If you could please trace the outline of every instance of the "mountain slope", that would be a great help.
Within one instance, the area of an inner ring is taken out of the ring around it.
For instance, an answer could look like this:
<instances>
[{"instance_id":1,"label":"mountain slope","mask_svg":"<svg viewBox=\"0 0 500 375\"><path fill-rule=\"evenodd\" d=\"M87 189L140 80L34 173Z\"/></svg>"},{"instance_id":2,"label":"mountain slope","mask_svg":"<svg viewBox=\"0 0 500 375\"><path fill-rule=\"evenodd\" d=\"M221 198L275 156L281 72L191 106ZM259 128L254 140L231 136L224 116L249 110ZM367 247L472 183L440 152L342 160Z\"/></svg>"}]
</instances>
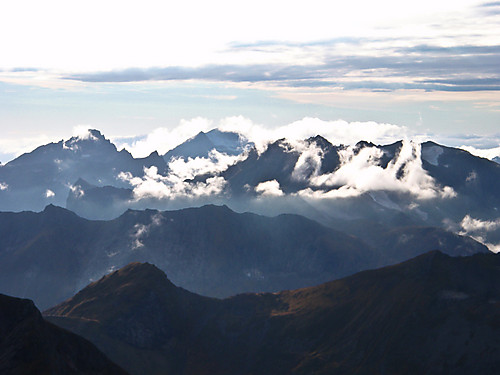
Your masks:
<instances>
[{"instance_id":1,"label":"mountain slope","mask_svg":"<svg viewBox=\"0 0 500 375\"><path fill-rule=\"evenodd\" d=\"M0 295L0 373L7 375L14 374L62 374L93 374L97 375L112 374L127 374L123 370L106 358L93 344L82 338L45 321L39 312L31 301Z\"/></svg>"},{"instance_id":2,"label":"mountain slope","mask_svg":"<svg viewBox=\"0 0 500 375\"><path fill-rule=\"evenodd\" d=\"M247 141L239 134L232 132L226 132L214 129L208 132L201 132L166 153L163 157L167 163L173 158L184 158L184 159L200 157L208 157L210 151L214 149L219 152L229 155L240 155L247 147L251 147L253 144Z\"/></svg>"},{"instance_id":3,"label":"mountain slope","mask_svg":"<svg viewBox=\"0 0 500 375\"><path fill-rule=\"evenodd\" d=\"M223 297L244 292L276 291L314 285L363 270L394 263L436 248L442 249L451 255L464 255L474 252L487 252L486 247L468 238L459 237L438 229L399 232L399 236L407 235L408 241L404 243L379 242L377 247L371 246L358 238L323 226L313 221L297 215L284 215L268 217L248 213L238 214L224 206L211 206L173 211L128 211L117 219L106 221L92 221L81 218L63 208L48 206L42 213L0 213L0 292L32 299L43 309L67 298L92 281L133 261L152 262L169 274L170 279L178 285L204 295Z\"/></svg>"},{"instance_id":4,"label":"mountain slope","mask_svg":"<svg viewBox=\"0 0 500 375\"><path fill-rule=\"evenodd\" d=\"M132 264L90 285L71 299L45 312L47 318L59 325L80 333L96 343L102 350L132 373L138 374L145 370L137 366L129 358L140 358L148 364L147 373L161 373L161 367L154 367L158 357L175 374L402 374L468 374L472 373L495 374L500 363L500 292L497 287L499 280L500 255L483 254L462 258L451 258L439 252L432 252L395 266L365 272L314 287L271 294L245 294L222 300L200 297L174 286L153 266L145 264ZM116 329L116 324L126 324L122 329ZM148 339L139 342L136 337ZM110 303L118 308L109 309Z\"/></svg>"},{"instance_id":5,"label":"mountain slope","mask_svg":"<svg viewBox=\"0 0 500 375\"><path fill-rule=\"evenodd\" d=\"M166 168L166 162L155 152L146 158L136 159L126 150L118 151L115 145L108 140L98 130L90 130L86 137L73 137L68 140L41 146L29 153L24 154L0 167L0 182L5 188L0 190L0 211L42 210L49 203L64 205L74 182L81 178L92 184L101 185L113 185L119 187L125 185L117 177L120 172L129 172L135 176L142 176L144 167L156 166L160 172L164 172Z\"/></svg>"},{"instance_id":6,"label":"mountain slope","mask_svg":"<svg viewBox=\"0 0 500 375\"><path fill-rule=\"evenodd\" d=\"M225 204L240 212L248 211L273 216L282 213L293 213L302 215L334 228L336 219L351 220L374 220L391 227L402 225L434 226L453 230L457 233L469 233L460 224L468 216L486 222L497 221L500 207L500 164L475 156L463 150L444 146L430 141L420 144L404 140L387 145L378 145L361 141L354 146L334 145L319 135L300 142L283 139L273 142L262 152L252 149L236 162L220 168L203 168L194 173L195 165L213 166L219 160L205 159L189 165L180 163L175 173L171 170L157 176L145 176L134 181L135 185L123 186L99 184L87 195L72 191L68 198L67 207L88 218L115 218L127 208L175 209L208 203ZM210 133L202 133L178 146L171 157L205 156L215 144L209 136L226 134L213 129ZM493 229L472 234L494 249L500 235L500 226ZM233 140L226 141L238 149L235 133L230 133ZM211 186L207 181L218 182Z\"/></svg>"},{"instance_id":7,"label":"mountain slope","mask_svg":"<svg viewBox=\"0 0 500 375\"><path fill-rule=\"evenodd\" d=\"M149 261L158 264L178 284L204 294L215 296L225 296L246 291L272 291L314 284L354 272L379 262L378 257L369 246L355 238L329 229L300 216L287 215L271 218L250 214L237 214L226 207L206 206L201 208L161 212L149 210L143 211L129 211L113 221L91 221L83 219L62 208L48 206L42 213L0 213L0 287L3 292L34 299L38 306L47 307L67 298L89 282L132 261Z\"/></svg>"}]
</instances>

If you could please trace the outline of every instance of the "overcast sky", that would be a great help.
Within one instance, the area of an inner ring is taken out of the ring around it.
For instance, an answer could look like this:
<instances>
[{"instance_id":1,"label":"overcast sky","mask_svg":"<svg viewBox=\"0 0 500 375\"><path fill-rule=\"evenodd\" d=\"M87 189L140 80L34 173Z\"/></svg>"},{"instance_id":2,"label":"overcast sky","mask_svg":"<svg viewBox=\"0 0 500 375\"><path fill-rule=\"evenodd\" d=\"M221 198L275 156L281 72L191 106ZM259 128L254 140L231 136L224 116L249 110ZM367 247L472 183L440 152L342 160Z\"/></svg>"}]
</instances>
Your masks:
<instances>
[{"instance_id":1,"label":"overcast sky","mask_svg":"<svg viewBox=\"0 0 500 375\"><path fill-rule=\"evenodd\" d=\"M376 129L399 129L402 136L431 138L453 146L465 145L482 148L500 148L500 2L468 1L352 1L346 2L318 1L184 1L175 3L162 1L18 1L0 5L0 161L4 162L40 144L67 138L77 129L87 127L100 129L106 136L142 155L156 148L166 148L194 132L223 124L230 128L245 127L265 131L312 126L320 121L322 128L354 123L351 128L373 126L373 139L386 140L386 133L376 137ZM163 141L153 134L171 137Z\"/></svg>"}]
</instances>

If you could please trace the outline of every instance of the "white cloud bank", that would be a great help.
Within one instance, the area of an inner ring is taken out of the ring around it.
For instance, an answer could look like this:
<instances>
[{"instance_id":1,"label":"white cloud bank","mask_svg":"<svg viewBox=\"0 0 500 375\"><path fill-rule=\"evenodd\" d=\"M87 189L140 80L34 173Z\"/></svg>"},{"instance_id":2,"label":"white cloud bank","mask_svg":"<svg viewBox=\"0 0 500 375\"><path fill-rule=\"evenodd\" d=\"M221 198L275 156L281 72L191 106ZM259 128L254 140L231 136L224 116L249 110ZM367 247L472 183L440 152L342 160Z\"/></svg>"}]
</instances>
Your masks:
<instances>
[{"instance_id":1,"label":"white cloud bank","mask_svg":"<svg viewBox=\"0 0 500 375\"><path fill-rule=\"evenodd\" d=\"M134 196L138 200L151 198L156 199L174 199L180 197L196 198L200 197L221 194L227 182L221 177L212 177L207 179L206 182L189 182L185 181L179 176L172 173L166 176L159 175L157 167L153 166L152 167L143 169L145 173L143 177L134 177L129 173L120 173L119 178L130 183L133 187Z\"/></svg>"},{"instance_id":2,"label":"white cloud bank","mask_svg":"<svg viewBox=\"0 0 500 375\"><path fill-rule=\"evenodd\" d=\"M314 163L314 170L310 178L310 185L327 189L314 191L310 188L300 191L299 195L304 197L321 198L336 198L356 196L371 191L389 191L409 193L419 199L442 198L451 198L457 195L452 188L447 186L443 187L438 186L422 167L420 144L405 140L399 152L388 164L385 168L378 164L384 155L384 151L375 147L365 147L358 151L355 147L351 146L339 151L340 166L335 172L320 175L316 172L320 169L317 164L318 152L311 157L310 148L306 151L308 159ZM303 169L304 162L299 165L300 158L295 168ZM334 188L339 189L328 190Z\"/></svg>"},{"instance_id":3,"label":"white cloud bank","mask_svg":"<svg viewBox=\"0 0 500 375\"><path fill-rule=\"evenodd\" d=\"M130 142L121 142L118 138L115 142L118 148L125 148L135 157L145 157L155 151L162 155L184 142L188 139L195 136L201 131L206 132L214 128L212 120L200 117L197 117L189 120L181 120L179 124L172 129L162 127L154 130L141 139Z\"/></svg>"},{"instance_id":4,"label":"white cloud bank","mask_svg":"<svg viewBox=\"0 0 500 375\"><path fill-rule=\"evenodd\" d=\"M225 190L226 182L223 177L219 177L215 176L207 178L205 182L199 181L195 182L189 181L199 175L208 174L216 174L226 169L238 161L244 159L246 155L231 156L212 150L207 158L196 157L185 160L181 158L175 158L168 163L169 170L165 176L158 173L157 167L144 168L144 177L133 177L131 173L127 172L121 172L118 177L132 185L135 199L138 200L151 198L156 199L173 199L181 197L193 198L197 198L221 194Z\"/></svg>"},{"instance_id":5,"label":"white cloud bank","mask_svg":"<svg viewBox=\"0 0 500 375\"><path fill-rule=\"evenodd\" d=\"M239 132L252 142L254 142L259 150L265 149L268 143L284 137L290 142L297 142L317 135L321 135L333 144L337 145L341 144L352 145L362 140L379 144L385 144L397 141L408 136L409 130L405 127L386 123L368 122L348 122L343 120L327 121L316 118L306 117L301 120L293 122L289 124L270 129L254 122L241 116L229 117L220 121L219 126L220 130Z\"/></svg>"},{"instance_id":6,"label":"white cloud bank","mask_svg":"<svg viewBox=\"0 0 500 375\"><path fill-rule=\"evenodd\" d=\"M348 122L343 120L327 121L316 118L307 117L289 124L272 128L256 123L249 119L242 116L225 117L218 121L200 117L189 120L181 120L178 126L172 129L164 128L159 128L135 141L127 142L120 142L119 138L115 142L118 148L124 147L135 157L144 157L155 151L164 154L178 145L193 137L201 131L206 132L212 129L217 128L223 131L232 131L240 134L255 144L259 152L265 151L268 143L284 137L290 142L300 141L313 136L320 135L327 139L334 144L342 144L351 145L363 140L379 144L385 144L394 142L412 135L406 127L386 123L368 122Z\"/></svg>"},{"instance_id":7,"label":"white cloud bank","mask_svg":"<svg viewBox=\"0 0 500 375\"><path fill-rule=\"evenodd\" d=\"M500 157L500 145L499 147L489 148L477 148L472 146L462 145L460 148L467 151L473 155L477 156L491 160L496 157Z\"/></svg>"}]
</instances>

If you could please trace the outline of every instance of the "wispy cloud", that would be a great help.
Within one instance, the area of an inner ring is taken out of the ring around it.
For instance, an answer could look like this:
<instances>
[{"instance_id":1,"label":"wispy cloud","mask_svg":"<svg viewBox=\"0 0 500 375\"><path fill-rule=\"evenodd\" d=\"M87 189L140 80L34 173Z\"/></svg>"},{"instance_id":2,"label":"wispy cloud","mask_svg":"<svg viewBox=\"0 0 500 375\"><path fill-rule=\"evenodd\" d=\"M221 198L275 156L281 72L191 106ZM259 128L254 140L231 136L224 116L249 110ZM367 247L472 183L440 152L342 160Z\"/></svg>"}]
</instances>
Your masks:
<instances>
[{"instance_id":1,"label":"wispy cloud","mask_svg":"<svg viewBox=\"0 0 500 375\"><path fill-rule=\"evenodd\" d=\"M87 82L112 82L205 80L210 81L264 83L281 86L339 88L343 90L415 90L438 91L483 91L500 90L500 45L459 45L448 47L439 45L419 44L412 46L393 46L394 39L345 38L335 40L305 43L275 42L264 42L253 44L233 44L235 52L250 50L265 54L268 49L280 50L294 48L313 48L320 49L318 56L313 62L296 64L285 63L233 64L213 64L196 67L171 66L167 67L138 68L90 73L67 75L66 79ZM375 55L369 45L381 43ZM341 50L353 51L350 55Z\"/></svg>"},{"instance_id":2,"label":"wispy cloud","mask_svg":"<svg viewBox=\"0 0 500 375\"><path fill-rule=\"evenodd\" d=\"M478 7L483 15L491 16L495 16L500 15L500 2L485 2L487 3L480 4Z\"/></svg>"},{"instance_id":3,"label":"wispy cloud","mask_svg":"<svg viewBox=\"0 0 500 375\"><path fill-rule=\"evenodd\" d=\"M144 247L143 241L150 233L154 228L159 227L162 223L163 216L159 213L155 213L151 215L151 220L149 224L145 224L139 223L135 224L132 230L131 236L132 240L131 249L134 250Z\"/></svg>"}]
</instances>

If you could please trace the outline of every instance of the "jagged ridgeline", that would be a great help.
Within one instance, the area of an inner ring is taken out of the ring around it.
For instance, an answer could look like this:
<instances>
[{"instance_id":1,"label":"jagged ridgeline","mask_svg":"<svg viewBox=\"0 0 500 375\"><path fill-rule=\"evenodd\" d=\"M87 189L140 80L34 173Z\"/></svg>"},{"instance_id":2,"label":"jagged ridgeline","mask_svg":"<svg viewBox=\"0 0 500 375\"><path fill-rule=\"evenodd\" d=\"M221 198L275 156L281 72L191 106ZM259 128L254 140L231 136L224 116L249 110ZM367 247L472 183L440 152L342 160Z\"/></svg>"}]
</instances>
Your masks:
<instances>
[{"instance_id":1,"label":"jagged ridgeline","mask_svg":"<svg viewBox=\"0 0 500 375\"><path fill-rule=\"evenodd\" d=\"M408 141L385 145L376 145L362 141L353 146L335 145L321 136L298 141L279 140L259 148L239 134L215 129L206 133L202 132L162 156L155 152L144 158L135 158L125 149L120 151L97 130L90 130L87 135L42 146L0 167L0 211L41 211L48 203L65 207L88 219L114 219L129 209L177 209L208 204L226 205L239 212L249 211L272 216L283 213L300 214L328 226L359 233L359 221L368 221L368 229L376 223L391 227L405 225L437 226L458 233L472 235L493 249L500 240L500 226L498 220L500 181L500 165L492 161L474 156L465 151L428 142L420 144Z\"/></svg>"},{"instance_id":2,"label":"jagged ridgeline","mask_svg":"<svg viewBox=\"0 0 500 375\"><path fill-rule=\"evenodd\" d=\"M197 135L162 156L155 151L145 158L134 158L127 150L119 150L96 129L85 135L43 146L0 167L0 277L0 292L33 300L50 321L85 337L101 349L44 321L31 302L1 296L0 319L3 350L0 359L0 372L19 368L23 374L35 369L52 373L121 373L105 356L133 374L273 374L415 373L494 374L499 365L499 334L498 256L490 252L500 245L500 165L467 152L433 143L402 141L385 146L361 141L355 145L335 145L321 135L300 141L281 139L263 146L253 144L239 134L215 130ZM34 344L44 348L30 356ZM380 269L416 257L405 263Z\"/></svg>"}]
</instances>

